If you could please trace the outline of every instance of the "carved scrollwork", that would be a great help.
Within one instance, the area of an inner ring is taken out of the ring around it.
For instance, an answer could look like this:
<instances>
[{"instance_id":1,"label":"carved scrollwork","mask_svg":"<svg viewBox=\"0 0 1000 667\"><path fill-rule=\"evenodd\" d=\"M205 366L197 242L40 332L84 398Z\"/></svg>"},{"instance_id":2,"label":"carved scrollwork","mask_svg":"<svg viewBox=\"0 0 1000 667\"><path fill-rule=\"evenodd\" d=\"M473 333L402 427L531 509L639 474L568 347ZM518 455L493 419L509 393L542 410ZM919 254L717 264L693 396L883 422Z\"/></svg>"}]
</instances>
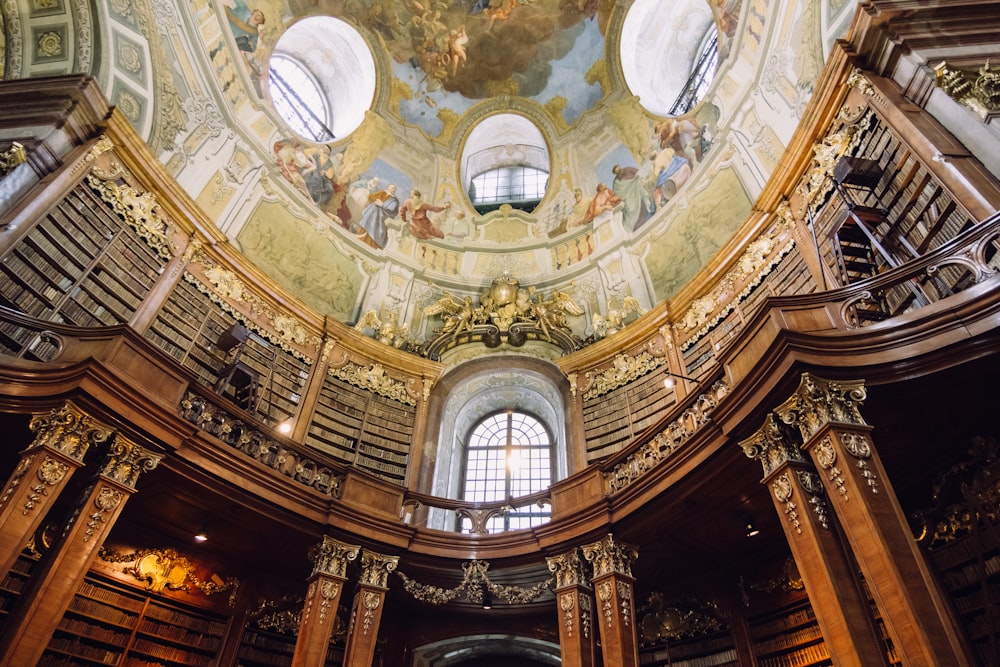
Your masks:
<instances>
[{"instance_id":1,"label":"carved scrollwork","mask_svg":"<svg viewBox=\"0 0 1000 667\"><path fill-rule=\"evenodd\" d=\"M167 589L188 592L193 588L207 596L230 591L229 604L233 606L240 584L237 578L222 579L215 577L210 581L202 580L197 574L196 569L192 562L173 549L164 549L148 548L125 554L120 553L102 546L97 554L102 560L112 563L132 563L122 571L146 583L146 588L155 593L160 593Z\"/></svg>"},{"instance_id":2,"label":"carved scrollwork","mask_svg":"<svg viewBox=\"0 0 1000 667\"><path fill-rule=\"evenodd\" d=\"M163 456L150 451L135 443L128 440L119 434L115 438L109 449L108 455L101 469L101 475L122 485L134 490L139 477L143 473L151 471L156 468Z\"/></svg>"},{"instance_id":3,"label":"carved scrollwork","mask_svg":"<svg viewBox=\"0 0 1000 667\"><path fill-rule=\"evenodd\" d=\"M328 536L324 536L322 542L316 546L311 556L313 564L313 572L346 579L346 570L348 563L356 559L360 550L360 546L352 545L342 542Z\"/></svg>"},{"instance_id":4,"label":"carved scrollwork","mask_svg":"<svg viewBox=\"0 0 1000 667\"><path fill-rule=\"evenodd\" d=\"M421 584L411 579L400 570L396 570L397 575L403 580L404 589L417 600L436 605L445 604L462 596L471 603L482 604L484 591L513 605L522 605L533 601L552 588L553 579L549 578L528 588L502 585L491 581L487 573L489 561L473 560L462 564L463 576L462 580L455 588L445 589L436 586Z\"/></svg>"},{"instance_id":5,"label":"carved scrollwork","mask_svg":"<svg viewBox=\"0 0 1000 667\"><path fill-rule=\"evenodd\" d=\"M328 369L328 373L351 384L362 388L407 405L416 405L416 398L409 393L405 381L391 377L382 365L376 362L368 367L349 362L340 367Z\"/></svg>"},{"instance_id":6,"label":"carved scrollwork","mask_svg":"<svg viewBox=\"0 0 1000 667\"><path fill-rule=\"evenodd\" d=\"M359 580L359 584L380 588L387 588L388 575L395 570L398 564L399 556L390 556L364 550L362 554L362 571Z\"/></svg>"},{"instance_id":7,"label":"carved scrollwork","mask_svg":"<svg viewBox=\"0 0 1000 667\"><path fill-rule=\"evenodd\" d=\"M1000 112L1000 71L993 70L988 59L976 73L952 68L944 61L935 67L935 83L953 99L971 110L983 121Z\"/></svg>"},{"instance_id":8,"label":"carved scrollwork","mask_svg":"<svg viewBox=\"0 0 1000 667\"><path fill-rule=\"evenodd\" d=\"M791 479L789 473L786 471L780 474L773 480L771 484L775 499L779 504L783 506L783 510L790 523L798 534L801 534L801 526L799 517L797 504L792 500L793 494L793 488Z\"/></svg>"},{"instance_id":9,"label":"carved scrollwork","mask_svg":"<svg viewBox=\"0 0 1000 667\"><path fill-rule=\"evenodd\" d=\"M111 428L98 422L83 412L72 401L68 401L61 406L44 415L38 415L32 418L29 427L36 435L31 447L46 447L58 451L76 461L81 461L90 447L102 444L110 438L113 432Z\"/></svg>"},{"instance_id":10,"label":"carved scrollwork","mask_svg":"<svg viewBox=\"0 0 1000 667\"><path fill-rule=\"evenodd\" d=\"M639 555L633 547L614 540L613 535L609 534L601 540L582 547L582 551L585 558L591 565L593 569L593 574L595 578L610 574L619 574L631 577L631 565Z\"/></svg>"},{"instance_id":11,"label":"carved scrollwork","mask_svg":"<svg viewBox=\"0 0 1000 667\"><path fill-rule=\"evenodd\" d=\"M789 399L775 410L784 423L798 427L805 443L823 427L831 423L866 425L858 409L867 396L863 380L843 381L823 379L803 372L798 389Z\"/></svg>"},{"instance_id":12,"label":"carved scrollwork","mask_svg":"<svg viewBox=\"0 0 1000 667\"><path fill-rule=\"evenodd\" d=\"M583 396L583 400L592 400L648 374L666 362L663 357L655 357L646 350L634 356L623 354L616 354L613 360L612 366L598 373L587 372L588 387Z\"/></svg>"},{"instance_id":13,"label":"carved scrollwork","mask_svg":"<svg viewBox=\"0 0 1000 667\"><path fill-rule=\"evenodd\" d=\"M762 465L765 477L771 474L779 467L789 462L804 463L806 460L800 449L801 440L797 431L783 423L772 412L766 418L761 428L750 437L739 443L747 457L759 461Z\"/></svg>"}]
</instances>

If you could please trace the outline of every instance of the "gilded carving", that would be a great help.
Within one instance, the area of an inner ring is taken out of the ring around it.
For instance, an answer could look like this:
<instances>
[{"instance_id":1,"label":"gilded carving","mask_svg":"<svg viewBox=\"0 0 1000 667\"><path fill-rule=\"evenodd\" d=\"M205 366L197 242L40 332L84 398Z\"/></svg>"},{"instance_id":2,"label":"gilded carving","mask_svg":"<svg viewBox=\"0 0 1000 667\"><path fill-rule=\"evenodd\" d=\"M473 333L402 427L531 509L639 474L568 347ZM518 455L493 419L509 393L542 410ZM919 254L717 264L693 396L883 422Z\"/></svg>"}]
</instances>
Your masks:
<instances>
[{"instance_id":1,"label":"gilded carving","mask_svg":"<svg viewBox=\"0 0 1000 667\"><path fill-rule=\"evenodd\" d=\"M814 449L815 457L816 461L820 468L828 473L828 477L844 500L848 500L848 494L842 472L836 465L837 455L830 437L826 435Z\"/></svg>"},{"instance_id":2,"label":"gilded carving","mask_svg":"<svg viewBox=\"0 0 1000 667\"><path fill-rule=\"evenodd\" d=\"M362 621L363 630L363 634L367 635L369 631L376 621L375 616L375 611L380 606L382 598L382 593L366 590L362 592L362 606L364 610Z\"/></svg>"},{"instance_id":3,"label":"gilded carving","mask_svg":"<svg viewBox=\"0 0 1000 667\"><path fill-rule=\"evenodd\" d=\"M27 154L24 147L20 142L11 142L11 146L5 151L0 152L0 177L6 176L18 166L27 162Z\"/></svg>"},{"instance_id":4,"label":"gilded carving","mask_svg":"<svg viewBox=\"0 0 1000 667\"><path fill-rule=\"evenodd\" d=\"M802 463L807 462L800 449L801 441L796 431L777 419L772 413L767 415L761 428L750 437L739 443L747 457L759 461L762 465L765 478L771 474L780 467L790 462Z\"/></svg>"},{"instance_id":5,"label":"gilded carving","mask_svg":"<svg viewBox=\"0 0 1000 667\"><path fill-rule=\"evenodd\" d=\"M352 545L342 542L328 536L324 536L322 542L316 547L312 557L314 574L324 574L346 579L346 570L348 563L356 559L360 550L360 546Z\"/></svg>"},{"instance_id":6,"label":"gilded carving","mask_svg":"<svg viewBox=\"0 0 1000 667\"><path fill-rule=\"evenodd\" d=\"M193 587L207 596L227 591L231 592L229 602L232 607L240 584L237 578L229 578L219 583L215 581L205 581L198 577L195 567L190 560L173 549L143 549L127 554L122 554L101 546L98 556L104 561L114 563L132 563L122 571L131 575L141 582L145 582L147 590L158 593L168 590L189 592Z\"/></svg>"},{"instance_id":7,"label":"gilded carving","mask_svg":"<svg viewBox=\"0 0 1000 667\"><path fill-rule=\"evenodd\" d=\"M632 604L631 593L632 589L629 583L622 581L617 581L617 590L621 615L623 624L627 628L631 623L631 612Z\"/></svg>"},{"instance_id":8,"label":"gilded carving","mask_svg":"<svg viewBox=\"0 0 1000 667\"><path fill-rule=\"evenodd\" d=\"M871 83L860 68L854 66L849 75L847 81L847 85L852 88L859 90L863 94L868 97L876 97L876 93Z\"/></svg>"},{"instance_id":9,"label":"gilded carving","mask_svg":"<svg viewBox=\"0 0 1000 667\"><path fill-rule=\"evenodd\" d=\"M134 490L139 477L141 473L152 471L162 459L162 455L154 453L126 439L119 434L110 447L108 455L100 472L102 476Z\"/></svg>"},{"instance_id":10,"label":"gilded carving","mask_svg":"<svg viewBox=\"0 0 1000 667\"><path fill-rule=\"evenodd\" d=\"M567 592L560 595L559 602L560 609L563 613L564 621L566 627L567 637L573 636L575 600L573 592Z\"/></svg>"},{"instance_id":11,"label":"gilded carving","mask_svg":"<svg viewBox=\"0 0 1000 667\"><path fill-rule=\"evenodd\" d=\"M111 181L99 179L92 175L87 175L87 182L115 212L133 228L140 237L163 259L169 259L174 256L176 249L170 240L171 226L159 215L159 205L153 192L141 193L129 186L120 186Z\"/></svg>"},{"instance_id":12,"label":"gilded carving","mask_svg":"<svg viewBox=\"0 0 1000 667\"><path fill-rule=\"evenodd\" d=\"M321 585L319 593L321 598L319 620L319 624L323 625L329 614L332 603L337 597L340 591L338 584L329 580L324 580ZM309 594L310 603L313 596Z\"/></svg>"},{"instance_id":13,"label":"gilded carving","mask_svg":"<svg viewBox=\"0 0 1000 667\"><path fill-rule=\"evenodd\" d=\"M797 504L792 500L793 492L792 482L787 470L776 477L771 484L775 499L780 505L783 505L785 515L787 516L796 533L801 534L801 527L799 519Z\"/></svg>"},{"instance_id":14,"label":"gilded carving","mask_svg":"<svg viewBox=\"0 0 1000 667\"><path fill-rule=\"evenodd\" d=\"M612 366L596 374L589 371L585 374L588 380L588 388L583 396L583 400L591 400L599 397L617 388L627 384L651 372L666 362L662 357L658 358L645 351L635 356L631 356L624 354L617 354L612 362Z\"/></svg>"},{"instance_id":15,"label":"gilded carving","mask_svg":"<svg viewBox=\"0 0 1000 667\"><path fill-rule=\"evenodd\" d=\"M351 361L340 367L328 369L328 373L351 384L407 405L416 405L416 400L409 392L404 381L391 377L386 371L383 365L376 362L369 366L361 366Z\"/></svg>"},{"instance_id":16,"label":"gilded carving","mask_svg":"<svg viewBox=\"0 0 1000 667\"><path fill-rule=\"evenodd\" d=\"M29 428L37 434L30 448L45 447L52 449L78 462L82 462L83 458L90 446L102 444L112 435L112 430L84 413L72 402L68 401L60 407L54 409L45 415L38 415L32 418Z\"/></svg>"},{"instance_id":17,"label":"gilded carving","mask_svg":"<svg viewBox=\"0 0 1000 667\"><path fill-rule=\"evenodd\" d=\"M362 553L362 569L359 582L362 585L381 588L387 588L388 575L397 568L399 556L389 556L365 550Z\"/></svg>"},{"instance_id":18,"label":"gilded carving","mask_svg":"<svg viewBox=\"0 0 1000 667\"><path fill-rule=\"evenodd\" d=\"M985 121L995 114L1000 113L1000 71L993 70L988 59L976 73L951 68L944 61L935 67L935 80L937 85L953 99L976 113L981 120Z\"/></svg>"},{"instance_id":19,"label":"gilded carving","mask_svg":"<svg viewBox=\"0 0 1000 667\"><path fill-rule=\"evenodd\" d=\"M781 239L791 226L779 205L775 224L748 244L734 266L723 277L710 293L694 300L673 327L678 334L697 330L680 346L683 351L691 347L729 314L735 307L749 296L754 290L794 247L794 238Z\"/></svg>"},{"instance_id":20,"label":"gilded carving","mask_svg":"<svg viewBox=\"0 0 1000 667\"><path fill-rule=\"evenodd\" d=\"M867 437L863 434L851 432L839 432L840 440L848 453L858 459L856 465L869 487L874 496L878 494L878 483L877 476L867 461L872 457L872 451Z\"/></svg>"},{"instance_id":21,"label":"gilded carving","mask_svg":"<svg viewBox=\"0 0 1000 667\"><path fill-rule=\"evenodd\" d=\"M728 394L728 385L723 381L718 381L709 391L699 395L695 403L669 424L651 440L645 443L634 453L628 456L625 461L616 465L612 470L602 474L606 495L611 495L622 490L671 455L696 433L709 422L712 413L720 400Z\"/></svg>"},{"instance_id":22,"label":"gilded carving","mask_svg":"<svg viewBox=\"0 0 1000 667\"><path fill-rule=\"evenodd\" d=\"M582 547L583 555L593 568L593 577L596 578L611 574L617 574L631 577L631 565L638 555L635 549L625 544L614 541L613 535L609 534L604 539Z\"/></svg>"},{"instance_id":23,"label":"gilded carving","mask_svg":"<svg viewBox=\"0 0 1000 667\"><path fill-rule=\"evenodd\" d=\"M582 635L585 639L589 639L592 624L591 620L592 616L592 603L589 595L578 595L578 600L580 608L580 626Z\"/></svg>"},{"instance_id":24,"label":"gilded carving","mask_svg":"<svg viewBox=\"0 0 1000 667\"><path fill-rule=\"evenodd\" d=\"M571 586L587 586L588 578L583 560L579 551L575 549L559 556L550 557L546 558L548 569L555 575L555 586L557 590Z\"/></svg>"},{"instance_id":25,"label":"gilded carving","mask_svg":"<svg viewBox=\"0 0 1000 667\"><path fill-rule=\"evenodd\" d=\"M306 455L289 449L269 435L216 406L203 397L190 392L182 400L180 407L181 416L201 429L216 436L242 453L289 478L328 497L339 498L344 476L336 474L334 470Z\"/></svg>"},{"instance_id":26,"label":"gilded carving","mask_svg":"<svg viewBox=\"0 0 1000 667\"><path fill-rule=\"evenodd\" d=\"M32 487L26 500L22 514L27 515L36 507L41 498L47 495L48 488L62 481L69 470L69 465L46 456L39 465L36 473L39 483Z\"/></svg>"},{"instance_id":27,"label":"gilded carving","mask_svg":"<svg viewBox=\"0 0 1000 667\"><path fill-rule=\"evenodd\" d=\"M19 462L19 464L10 477L8 485L0 499L0 508L2 508L9 500L16 490L20 483L22 478L27 474L35 457L35 454L26 454Z\"/></svg>"},{"instance_id":28,"label":"gilded carving","mask_svg":"<svg viewBox=\"0 0 1000 667\"><path fill-rule=\"evenodd\" d=\"M316 588L316 582L314 581L309 584L307 590L306 597L301 619L303 624L307 623L311 614Z\"/></svg>"},{"instance_id":29,"label":"gilded carving","mask_svg":"<svg viewBox=\"0 0 1000 667\"><path fill-rule=\"evenodd\" d=\"M809 496L809 503L820 525L825 529L829 529L828 508L824 496L824 489L821 480L817 474L804 470L795 470L796 479L802 488Z\"/></svg>"},{"instance_id":30,"label":"gilded carving","mask_svg":"<svg viewBox=\"0 0 1000 667\"><path fill-rule=\"evenodd\" d=\"M479 604L483 601L483 591L487 590L494 596L514 605L526 604L536 599L552 587L552 578L547 579L528 588L501 585L491 582L487 573L490 564L486 561L474 560L462 564L463 580L453 589L443 589L436 586L420 584L406 576L403 572L395 570L403 581L404 589L418 600L436 605L448 603L461 595L471 602Z\"/></svg>"},{"instance_id":31,"label":"gilded carving","mask_svg":"<svg viewBox=\"0 0 1000 667\"><path fill-rule=\"evenodd\" d=\"M88 520L83 538L83 542L87 542L95 534L100 525L106 521L105 515L109 512L117 508L124 500L124 493L118 489L107 486L102 486L94 500L94 506L95 510L88 515Z\"/></svg>"},{"instance_id":32,"label":"gilded carving","mask_svg":"<svg viewBox=\"0 0 1000 667\"><path fill-rule=\"evenodd\" d=\"M785 423L798 427L805 443L823 427L831 423L862 425L865 424L858 407L867 398L863 380L844 381L828 380L814 376L808 373L803 373L798 388L789 399L775 410Z\"/></svg>"},{"instance_id":33,"label":"gilded carving","mask_svg":"<svg viewBox=\"0 0 1000 667\"><path fill-rule=\"evenodd\" d=\"M613 586L611 580L607 580L600 583L597 588L597 596L601 604L601 608L603 612L606 622L609 627L613 619Z\"/></svg>"}]
</instances>

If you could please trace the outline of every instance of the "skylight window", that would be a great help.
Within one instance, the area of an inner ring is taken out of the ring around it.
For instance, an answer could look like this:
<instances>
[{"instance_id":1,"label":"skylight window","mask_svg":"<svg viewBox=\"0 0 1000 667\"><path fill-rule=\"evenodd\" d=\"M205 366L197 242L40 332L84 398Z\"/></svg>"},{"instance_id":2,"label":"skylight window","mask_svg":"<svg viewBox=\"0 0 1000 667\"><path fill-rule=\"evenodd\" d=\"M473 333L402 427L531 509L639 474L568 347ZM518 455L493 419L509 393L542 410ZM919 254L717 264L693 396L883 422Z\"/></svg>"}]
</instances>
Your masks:
<instances>
[{"instance_id":1,"label":"skylight window","mask_svg":"<svg viewBox=\"0 0 1000 667\"><path fill-rule=\"evenodd\" d=\"M532 211L544 196L549 175L547 171L525 166L508 166L495 168L473 177L469 189L469 196L477 210L481 213L507 202L516 208Z\"/></svg>"},{"instance_id":2,"label":"skylight window","mask_svg":"<svg viewBox=\"0 0 1000 667\"><path fill-rule=\"evenodd\" d=\"M320 143L331 141L335 138L331 129L333 121L329 106L316 80L301 64L291 57L275 54L270 60L269 80L272 102L276 110L289 125L293 131L304 138Z\"/></svg>"}]
</instances>

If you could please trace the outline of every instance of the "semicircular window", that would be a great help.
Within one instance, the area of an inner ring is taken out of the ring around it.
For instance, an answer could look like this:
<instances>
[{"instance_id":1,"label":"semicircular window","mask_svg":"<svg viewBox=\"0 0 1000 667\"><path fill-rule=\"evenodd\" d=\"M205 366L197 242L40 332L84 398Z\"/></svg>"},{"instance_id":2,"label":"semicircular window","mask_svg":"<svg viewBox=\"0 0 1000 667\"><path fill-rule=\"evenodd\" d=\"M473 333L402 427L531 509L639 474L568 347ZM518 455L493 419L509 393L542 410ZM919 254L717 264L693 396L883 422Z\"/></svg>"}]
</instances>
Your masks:
<instances>
[{"instance_id":1,"label":"semicircular window","mask_svg":"<svg viewBox=\"0 0 1000 667\"><path fill-rule=\"evenodd\" d=\"M293 131L301 137L313 142L324 143L343 138L359 127L372 103L375 91L375 62L368 44L358 31L345 22L327 15L305 18L291 26L279 39L270 58L268 84L270 95L275 109Z\"/></svg>"},{"instance_id":2,"label":"semicircular window","mask_svg":"<svg viewBox=\"0 0 1000 667\"><path fill-rule=\"evenodd\" d=\"M629 9L623 22L620 52L622 71L627 85L647 111L662 116L677 116L685 114L695 107L705 96L718 68L720 48L719 44L720 24L728 39L735 27L735 20L726 2L699 0L681 0L666 4L658 0L636 0Z\"/></svg>"},{"instance_id":3,"label":"semicircular window","mask_svg":"<svg viewBox=\"0 0 1000 667\"><path fill-rule=\"evenodd\" d=\"M499 114L485 118L470 133L465 143L461 164L461 178L474 208L481 214L494 210L505 204L531 213L544 197L548 182L550 165L548 149L542 133L533 122L518 114Z\"/></svg>"}]
</instances>

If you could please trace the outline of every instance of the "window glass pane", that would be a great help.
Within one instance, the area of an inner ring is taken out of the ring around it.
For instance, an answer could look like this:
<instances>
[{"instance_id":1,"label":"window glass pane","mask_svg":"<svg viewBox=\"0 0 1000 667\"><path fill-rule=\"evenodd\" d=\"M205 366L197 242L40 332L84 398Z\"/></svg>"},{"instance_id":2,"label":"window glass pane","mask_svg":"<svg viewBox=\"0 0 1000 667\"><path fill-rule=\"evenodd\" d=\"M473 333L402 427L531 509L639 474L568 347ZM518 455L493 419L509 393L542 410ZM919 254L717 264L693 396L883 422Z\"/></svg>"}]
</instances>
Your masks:
<instances>
[{"instance_id":1,"label":"window glass pane","mask_svg":"<svg viewBox=\"0 0 1000 667\"><path fill-rule=\"evenodd\" d=\"M326 99L315 80L301 64L292 58L275 54L270 58L269 83L272 100L274 107L295 133L305 138L318 142L327 142L335 138L329 128L332 124L332 120Z\"/></svg>"}]
</instances>

